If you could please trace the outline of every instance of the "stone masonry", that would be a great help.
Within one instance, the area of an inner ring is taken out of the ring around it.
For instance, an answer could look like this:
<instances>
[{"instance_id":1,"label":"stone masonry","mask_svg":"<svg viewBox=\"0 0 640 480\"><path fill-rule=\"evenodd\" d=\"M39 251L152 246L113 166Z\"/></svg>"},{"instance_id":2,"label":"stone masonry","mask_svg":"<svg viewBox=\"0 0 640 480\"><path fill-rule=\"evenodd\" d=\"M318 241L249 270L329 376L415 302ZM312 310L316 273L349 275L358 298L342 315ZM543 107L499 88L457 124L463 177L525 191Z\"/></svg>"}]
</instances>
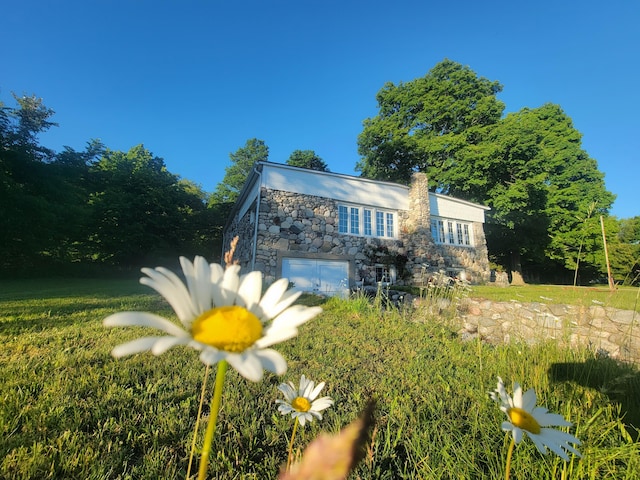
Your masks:
<instances>
[{"instance_id":1,"label":"stone masonry","mask_svg":"<svg viewBox=\"0 0 640 480\"><path fill-rule=\"evenodd\" d=\"M487 281L489 274L486 244L482 224L473 224L475 248L436 245L431 238L427 176L423 174L416 174L410 192L410 211L398 211L399 235L397 239L387 239L338 234L338 203L333 199L262 188L258 200L242 217L232 219L225 243L225 252L233 235L240 238L235 257L243 267L263 271L266 284L279 278L282 256L349 260L351 287L358 280L366 284L375 282L375 264L396 265L398 284L419 284L423 277L425 263L432 271L443 270L448 271L465 270L468 280L475 283ZM254 266L249 264L254 248L255 260Z\"/></svg>"},{"instance_id":2,"label":"stone masonry","mask_svg":"<svg viewBox=\"0 0 640 480\"><path fill-rule=\"evenodd\" d=\"M492 343L505 343L511 341L521 341L529 343L548 340L554 340L565 346L588 346L602 354L618 360L635 363L640 361L640 313L632 311L597 305L587 307L581 306L538 303L500 302L477 299L467 299L456 321L460 322L460 334L466 338L478 337Z\"/></svg>"}]
</instances>

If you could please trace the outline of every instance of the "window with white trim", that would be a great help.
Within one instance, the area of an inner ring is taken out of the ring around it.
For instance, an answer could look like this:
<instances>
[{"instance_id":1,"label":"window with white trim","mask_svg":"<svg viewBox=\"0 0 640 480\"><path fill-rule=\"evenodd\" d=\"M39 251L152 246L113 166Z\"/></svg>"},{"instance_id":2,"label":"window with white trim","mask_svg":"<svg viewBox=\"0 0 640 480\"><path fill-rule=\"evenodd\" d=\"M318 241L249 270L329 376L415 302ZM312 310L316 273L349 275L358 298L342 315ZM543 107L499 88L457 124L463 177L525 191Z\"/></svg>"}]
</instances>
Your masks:
<instances>
[{"instance_id":1,"label":"window with white trim","mask_svg":"<svg viewBox=\"0 0 640 480\"><path fill-rule=\"evenodd\" d=\"M372 235L372 211L369 209L364 209L364 236L368 236Z\"/></svg>"},{"instance_id":2,"label":"window with white trim","mask_svg":"<svg viewBox=\"0 0 640 480\"><path fill-rule=\"evenodd\" d=\"M380 210L368 207L360 207L348 205L338 205L338 233L364 236L373 236L387 238L396 238L396 213L384 210Z\"/></svg>"},{"instance_id":3,"label":"window with white trim","mask_svg":"<svg viewBox=\"0 0 640 480\"><path fill-rule=\"evenodd\" d=\"M436 217L431 219L431 231L432 237L435 243L462 246L472 246L471 238L472 224L452 219L441 219Z\"/></svg>"}]
</instances>

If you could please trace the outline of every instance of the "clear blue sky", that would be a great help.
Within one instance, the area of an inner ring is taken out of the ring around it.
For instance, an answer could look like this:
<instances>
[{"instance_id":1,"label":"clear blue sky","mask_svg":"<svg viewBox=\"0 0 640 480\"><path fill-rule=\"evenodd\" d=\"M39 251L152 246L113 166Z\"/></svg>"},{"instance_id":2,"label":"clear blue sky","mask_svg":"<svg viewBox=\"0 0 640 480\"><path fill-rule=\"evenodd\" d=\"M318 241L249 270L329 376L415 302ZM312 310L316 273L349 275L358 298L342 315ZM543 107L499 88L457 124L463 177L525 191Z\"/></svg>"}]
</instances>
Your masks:
<instances>
[{"instance_id":1,"label":"clear blue sky","mask_svg":"<svg viewBox=\"0 0 640 480\"><path fill-rule=\"evenodd\" d=\"M640 2L635 0L493 1L464 0L455 2L418 1L282 0L223 1L217 0L115 0L5 1L0 8L3 41L0 48L0 99L13 106L12 92L42 97L60 126L41 136L41 144L59 151L65 145L81 151L91 138L100 138L109 149L125 151L139 143L164 160L169 170L212 191L222 179L230 156L250 138L262 138L270 149L269 160L284 163L294 149L314 149L335 173L355 174L357 143L363 120L377 113L375 95L385 82L406 82L423 76L445 57L468 66L479 75L504 84L500 97L509 112L550 102L560 105L583 136L583 148L597 160L609 190L618 196L611 213L623 218L639 215L640 152Z\"/></svg>"}]
</instances>

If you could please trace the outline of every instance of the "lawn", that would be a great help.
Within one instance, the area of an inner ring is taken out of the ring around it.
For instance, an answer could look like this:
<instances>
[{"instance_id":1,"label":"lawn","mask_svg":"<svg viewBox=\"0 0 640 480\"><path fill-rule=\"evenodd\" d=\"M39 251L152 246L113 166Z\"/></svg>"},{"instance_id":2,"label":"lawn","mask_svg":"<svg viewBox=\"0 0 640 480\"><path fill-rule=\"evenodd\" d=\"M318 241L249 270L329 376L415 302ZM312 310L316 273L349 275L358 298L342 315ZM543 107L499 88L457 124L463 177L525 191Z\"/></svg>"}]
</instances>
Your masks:
<instances>
[{"instance_id":1,"label":"lawn","mask_svg":"<svg viewBox=\"0 0 640 480\"><path fill-rule=\"evenodd\" d=\"M322 303L325 312L301 328L300 335L276 347L288 359L289 371L281 378L269 373L261 383L250 383L232 370L228 372L208 478L231 479L274 479L286 459L292 423L276 411L277 387L282 381L298 382L301 374L327 384L323 393L336 400L323 419L298 430L294 447L299 451L322 431L335 432L355 418L371 396L377 400L376 421L368 452L353 478L372 479L501 479L509 440L499 427L505 416L487 396L501 375L510 391L513 380L536 390L540 403L574 423L570 431L582 440L581 457L565 462L553 455L542 456L528 440L518 445L513 458L512 478L640 478L640 446L635 440L640 417L640 374L637 368L600 357L590 350L561 350L553 344L492 346L477 341L463 342L440 319L428 317L423 310L403 311L375 309L361 298L345 300L305 297L304 302ZM100 322L109 314L125 310L145 310L175 319L165 300L134 280L59 280L6 282L0 283L0 365L3 381L0 387L0 479L162 479L185 478L205 368L193 350L178 346L158 358L146 353L115 361L109 353L114 346L143 334L143 329L105 329ZM569 294L577 301L592 301L581 289L579 294L530 293L566 302ZM528 287L508 287L498 292L516 299L529 295ZM205 422L201 420L197 447L201 447ZM210 381L204 412L206 416L213 385ZM635 301L636 290L629 289L629 298Z\"/></svg>"}]
</instances>

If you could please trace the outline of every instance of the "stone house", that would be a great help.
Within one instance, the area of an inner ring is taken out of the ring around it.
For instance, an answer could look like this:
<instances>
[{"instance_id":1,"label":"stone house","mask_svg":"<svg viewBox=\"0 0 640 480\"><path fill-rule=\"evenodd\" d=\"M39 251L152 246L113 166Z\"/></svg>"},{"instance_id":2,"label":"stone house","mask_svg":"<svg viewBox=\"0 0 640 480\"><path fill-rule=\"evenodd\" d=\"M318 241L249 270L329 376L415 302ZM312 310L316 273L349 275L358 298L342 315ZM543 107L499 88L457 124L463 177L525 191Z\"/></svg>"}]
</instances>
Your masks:
<instances>
[{"instance_id":1,"label":"stone house","mask_svg":"<svg viewBox=\"0 0 640 480\"><path fill-rule=\"evenodd\" d=\"M223 247L226 252L233 237L239 236L235 257L245 271L260 270L267 285L282 276L287 278L302 290L330 295L344 292L349 288L381 282L392 284L421 285L430 273L441 271L477 283L488 281L490 273L483 225L488 207L428 191L427 176L421 173L415 173L410 186L327 172L322 172L270 162L256 162L231 212L223 233Z\"/></svg>"}]
</instances>

